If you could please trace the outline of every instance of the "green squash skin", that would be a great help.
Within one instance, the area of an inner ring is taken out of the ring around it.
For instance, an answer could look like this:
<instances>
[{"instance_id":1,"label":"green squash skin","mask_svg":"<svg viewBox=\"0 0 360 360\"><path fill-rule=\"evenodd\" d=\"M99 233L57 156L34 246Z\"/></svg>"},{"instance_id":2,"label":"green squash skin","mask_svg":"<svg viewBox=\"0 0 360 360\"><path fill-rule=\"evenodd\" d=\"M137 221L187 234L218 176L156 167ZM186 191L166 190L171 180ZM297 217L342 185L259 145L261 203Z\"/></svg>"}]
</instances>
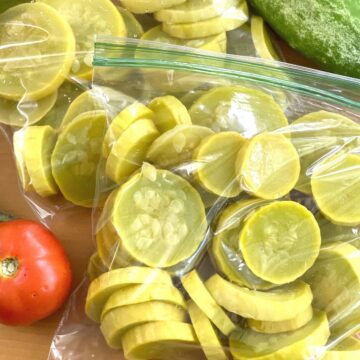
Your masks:
<instances>
[{"instance_id":1,"label":"green squash skin","mask_svg":"<svg viewBox=\"0 0 360 360\"><path fill-rule=\"evenodd\" d=\"M354 0L249 0L250 4L258 11L277 33L287 41L289 45L304 55L320 64L326 70L344 75L360 78L360 3Z\"/></svg>"}]
</instances>

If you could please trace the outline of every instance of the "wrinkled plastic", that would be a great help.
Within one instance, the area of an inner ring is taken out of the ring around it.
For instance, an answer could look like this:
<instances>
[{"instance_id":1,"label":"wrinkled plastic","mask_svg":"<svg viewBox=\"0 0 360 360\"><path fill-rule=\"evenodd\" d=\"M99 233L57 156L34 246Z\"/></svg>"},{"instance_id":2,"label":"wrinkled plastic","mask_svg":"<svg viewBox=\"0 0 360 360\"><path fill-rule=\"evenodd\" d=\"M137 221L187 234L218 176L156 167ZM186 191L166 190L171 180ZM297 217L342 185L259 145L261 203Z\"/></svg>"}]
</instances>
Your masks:
<instances>
[{"instance_id":1,"label":"wrinkled plastic","mask_svg":"<svg viewBox=\"0 0 360 360\"><path fill-rule=\"evenodd\" d=\"M253 324L233 314L244 315L243 301L249 305L248 311L258 311L254 317L271 320L283 318L288 305L292 314L301 305L309 316L308 301L312 299L311 289L298 303L284 303L282 309L256 297L257 292L265 292L266 296L290 296L290 285L282 283L280 277L272 277L274 283L254 273L256 266L251 262L253 253L243 253L239 248L238 241L261 210L279 203L291 213L293 205L307 218L292 224L291 214L283 224L282 217L268 219L269 225L282 230L285 237L308 228L309 249L300 244L296 257L318 256L319 252L326 259L314 264L314 258L289 283L302 279L312 285L317 297L323 290L316 288L319 277L325 282L327 277L313 268L336 269L330 276L334 286L341 294L335 295L330 291L334 304L329 304L329 319L315 312L312 322L323 317L316 330L313 323L308 345L302 342L291 344L273 334L271 341L283 347L272 354L275 360L297 355L299 359L321 359L325 356L336 356L337 344L360 330L360 322L357 318L359 295L356 264L358 260L359 224L353 217L360 213L356 190L360 185L357 175L359 171L360 109L358 99L359 81L278 63L268 63L251 58L216 56L209 53L187 50L174 46L104 37L100 37L96 45L93 88L98 93L110 88L148 106L155 111L152 100L157 97L172 95L186 103L193 121L212 130L212 136L222 134L230 130L243 136L245 143L253 140L257 132L273 134L275 139L287 139L296 150L306 168L301 169L302 182L297 181L301 170L288 166L291 160L289 154L283 165L288 170L280 173L279 186L288 181L291 190L280 196L273 183L256 199L253 185L246 176L257 177L258 173L242 173L231 179L227 186L239 185L240 194L219 193L202 180L201 168L205 165L217 164L207 176L215 176L216 184L222 183L221 175L228 170L228 159L221 151L231 151L224 142L215 152L199 160L199 147L183 161L166 165L166 155L171 153L152 150L149 157L136 164L134 175L124 178L120 185L114 185L100 217L95 234L100 259L107 253L107 265L98 266L94 261L88 265L100 273L141 265L141 258L146 259L154 245L145 244L137 259L129 257L124 230L118 227L116 214L130 184L142 177L148 181L160 181L151 162L160 161L170 171L188 181L200 195L207 213L208 231L192 256L170 268L160 265L167 257L166 253L155 254L159 265L173 276L173 282L182 292L185 299L191 297L213 324L217 324L203 301L205 295L193 295L191 288L195 284L188 279L195 269L205 283L217 303L227 310L231 322L239 334ZM89 299L88 287L91 280L86 279L72 296L53 341L49 359L75 359L85 357L100 359L114 359L123 356L121 352L108 348L97 323L89 319L84 311L85 301ZM203 334L197 335L201 342L212 339L212 344L202 348L208 356L213 350L220 360L223 355L220 345L214 345L214 331L225 349L239 356L240 352L235 351L237 336L231 336L230 347L226 337L202 320ZM261 272L272 275L274 264L292 266L294 259L288 257L286 249L273 244L272 256L264 255ZM170 356L163 345L157 345L165 359L202 358L200 344L196 345L174 344ZM211 110L216 99L208 103L201 103L202 96L218 90L231 89L239 94L230 104L219 104L217 109ZM266 115L263 122L271 118L270 110L286 118L290 124L268 129L258 128L256 116ZM213 275L217 273L235 285L233 296L240 296L239 301L229 302L225 288L221 290ZM265 98L264 113L249 101L252 91L260 91ZM269 149L259 146L255 161L275 161ZM348 225L323 215L317 203L334 217L352 213ZM300 326L304 335L308 330L298 319L281 325L290 332ZM311 179L321 182L315 199L307 190ZM207 122L218 110L226 114L216 126ZM352 271L339 275L337 261L351 264ZM126 219L138 205L136 196L132 204L122 210ZM326 176L337 185L325 195L320 191L326 186ZM261 321L257 326L274 330L281 324ZM161 333L149 324L147 336L162 337ZM346 199L352 206L335 200L346 195L349 188L353 191ZM340 301L348 290L351 294L345 308ZM147 288L144 283L140 288L138 299L144 298ZM176 137L172 145L184 150L184 144ZM248 336L248 343L256 353L258 344ZM352 165L343 170L341 166L350 155ZM201 321L191 317L196 332ZM313 307L321 307L321 300L316 297ZM146 354L137 353L134 358L146 358ZM113 119L108 112L108 130ZM129 351L128 340L124 340L125 351ZM338 204L328 210L326 203ZM101 192L102 183L98 182L97 193ZM200 145L208 144L206 135ZM335 262L326 263L327 255ZM205 291L198 282L198 292ZM337 315L335 303L342 310ZM347 279L345 284L340 283L342 276ZM319 244L320 236L322 249L315 250ZM105 336L109 336L109 331L102 328ZM242 298L248 290L250 298ZM124 81L123 73L130 77ZM289 172L299 172L290 177ZM113 245L106 250L106 243ZM100 169L106 168L106 164L100 165ZM270 136L266 143L274 140ZM177 247L175 241L170 246ZM155 124L160 120L153 118Z\"/></svg>"}]
</instances>

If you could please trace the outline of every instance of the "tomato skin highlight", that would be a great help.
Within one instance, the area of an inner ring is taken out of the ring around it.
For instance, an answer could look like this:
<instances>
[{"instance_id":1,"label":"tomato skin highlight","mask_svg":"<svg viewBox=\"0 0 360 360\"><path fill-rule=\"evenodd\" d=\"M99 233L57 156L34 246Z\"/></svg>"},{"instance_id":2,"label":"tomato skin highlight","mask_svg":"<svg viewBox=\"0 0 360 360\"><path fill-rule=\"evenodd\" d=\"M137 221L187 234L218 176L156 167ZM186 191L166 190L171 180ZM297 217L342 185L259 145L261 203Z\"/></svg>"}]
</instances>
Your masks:
<instances>
[{"instance_id":1,"label":"tomato skin highlight","mask_svg":"<svg viewBox=\"0 0 360 360\"><path fill-rule=\"evenodd\" d=\"M70 293L73 278L70 264L64 249L55 237L47 228L40 224L29 220L14 220L0 223L0 323L7 325L29 325L54 313L63 305Z\"/></svg>"}]
</instances>

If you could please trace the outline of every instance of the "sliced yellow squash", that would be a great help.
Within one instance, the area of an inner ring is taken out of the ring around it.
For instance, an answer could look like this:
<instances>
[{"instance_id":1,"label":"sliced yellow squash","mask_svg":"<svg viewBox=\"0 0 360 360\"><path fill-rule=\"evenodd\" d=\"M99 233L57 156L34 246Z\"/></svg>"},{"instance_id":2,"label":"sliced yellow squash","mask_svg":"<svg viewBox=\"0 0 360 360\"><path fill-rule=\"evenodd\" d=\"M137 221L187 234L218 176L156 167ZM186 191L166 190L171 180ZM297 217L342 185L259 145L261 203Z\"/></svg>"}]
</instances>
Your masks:
<instances>
[{"instance_id":1,"label":"sliced yellow squash","mask_svg":"<svg viewBox=\"0 0 360 360\"><path fill-rule=\"evenodd\" d=\"M224 350L220 340L216 331L212 324L208 318L200 308L191 300L188 303L188 309L190 317L192 323L198 339L203 350L208 360L229 360Z\"/></svg>"},{"instance_id":2,"label":"sliced yellow squash","mask_svg":"<svg viewBox=\"0 0 360 360\"><path fill-rule=\"evenodd\" d=\"M260 199L243 199L228 206L220 215L210 249L212 257L218 270L226 276L229 280L238 284L238 285L247 287L251 289L256 289L265 290L278 286L263 280L255 275L246 264L241 253L239 246L239 236L244 220L254 211L258 208L270 202L269 201Z\"/></svg>"},{"instance_id":3,"label":"sliced yellow squash","mask_svg":"<svg viewBox=\"0 0 360 360\"><path fill-rule=\"evenodd\" d=\"M168 303L182 308L186 311L187 306L183 297L180 291L172 285L156 283L151 284L140 284L126 287L117 291L112 294L106 303L101 316L102 319L111 311L117 308L125 306L151 302L152 301Z\"/></svg>"},{"instance_id":4,"label":"sliced yellow squash","mask_svg":"<svg viewBox=\"0 0 360 360\"><path fill-rule=\"evenodd\" d=\"M156 126L159 130L162 133L169 130L173 128L177 125L186 124L191 125L191 119L189 114L186 108L178 99L173 96L164 96L153 99L147 106L155 113L154 122Z\"/></svg>"},{"instance_id":5,"label":"sliced yellow squash","mask_svg":"<svg viewBox=\"0 0 360 360\"><path fill-rule=\"evenodd\" d=\"M321 360L358 360L360 357L360 340L354 337L347 338L330 350L326 351L325 356Z\"/></svg>"},{"instance_id":6,"label":"sliced yellow squash","mask_svg":"<svg viewBox=\"0 0 360 360\"><path fill-rule=\"evenodd\" d=\"M177 125L176 127L164 133L153 142L148 151L147 155L147 159L155 165L164 168L170 168L177 165L189 162L192 158L194 151L199 145L204 138L214 134L212 130L205 127L193 125Z\"/></svg>"},{"instance_id":7,"label":"sliced yellow squash","mask_svg":"<svg viewBox=\"0 0 360 360\"><path fill-rule=\"evenodd\" d=\"M110 124L107 131L104 139L103 148L103 156L107 158L109 156L111 149L113 145L126 129L135 122L140 119L149 119L153 120L155 115L151 110L141 103L135 102L127 107L116 116Z\"/></svg>"},{"instance_id":8,"label":"sliced yellow squash","mask_svg":"<svg viewBox=\"0 0 360 360\"><path fill-rule=\"evenodd\" d=\"M193 159L196 164L196 177L200 184L207 190L217 195L224 197L235 197L239 195L241 191L240 186L236 179L235 168L235 161L240 150L246 144L246 139L242 137L239 133L228 131L212 135L203 139L194 154Z\"/></svg>"},{"instance_id":9,"label":"sliced yellow squash","mask_svg":"<svg viewBox=\"0 0 360 360\"><path fill-rule=\"evenodd\" d=\"M94 39L97 34L110 35L124 37L128 34L122 17L113 3L109 0L78 0L75 2L71 0L36 0L50 6L57 10L70 25L75 36L76 42L76 57L72 66L72 75L84 78L90 78L92 74L91 62L86 59L93 52L94 46Z\"/></svg>"},{"instance_id":10,"label":"sliced yellow squash","mask_svg":"<svg viewBox=\"0 0 360 360\"><path fill-rule=\"evenodd\" d=\"M12 126L20 127L32 125L40 121L53 107L56 101L58 92L56 90L55 92L46 97L36 101L19 101L19 102L6 99L0 97L0 123Z\"/></svg>"},{"instance_id":11,"label":"sliced yellow squash","mask_svg":"<svg viewBox=\"0 0 360 360\"><path fill-rule=\"evenodd\" d=\"M137 1L129 0L121 0L122 5L127 9L132 12L138 14L152 13L160 10L163 9L178 5L185 2L187 0L164 0L160 1L146 0L135 0Z\"/></svg>"},{"instance_id":12,"label":"sliced yellow squash","mask_svg":"<svg viewBox=\"0 0 360 360\"><path fill-rule=\"evenodd\" d=\"M360 254L357 248L349 244L343 243L335 243L324 247L321 251L318 259L313 267L306 273L304 278L311 286L314 296L314 307L327 312L333 339L339 336L343 337L347 334L356 334L360 328L360 303L359 299L360 287Z\"/></svg>"},{"instance_id":13,"label":"sliced yellow squash","mask_svg":"<svg viewBox=\"0 0 360 360\"><path fill-rule=\"evenodd\" d=\"M187 181L169 171L156 169L152 167L143 167L142 171L135 175L119 189L116 199L116 203L113 209L113 225L121 239L124 250L135 259L149 266L160 267L170 267L180 263L193 255L204 239L207 228L207 223L204 206L198 193Z\"/></svg>"},{"instance_id":14,"label":"sliced yellow squash","mask_svg":"<svg viewBox=\"0 0 360 360\"><path fill-rule=\"evenodd\" d=\"M246 220L240 234L240 248L247 265L256 275L265 280L278 285L289 283L295 280L304 274L314 263L319 254L321 242L321 236L319 227L314 215L301 204L291 201L282 201L272 203L264 206L259 209Z\"/></svg>"},{"instance_id":15,"label":"sliced yellow squash","mask_svg":"<svg viewBox=\"0 0 360 360\"><path fill-rule=\"evenodd\" d=\"M322 213L333 222L340 225L353 226L360 224L360 154L343 153L326 159L315 166L311 179L311 185L314 198Z\"/></svg>"},{"instance_id":16,"label":"sliced yellow squash","mask_svg":"<svg viewBox=\"0 0 360 360\"><path fill-rule=\"evenodd\" d=\"M293 319L295 315L306 311L311 304L313 297L311 291L310 286L301 281L296 282L267 292L252 290L237 285L230 282L216 274L206 281L206 286L209 292L215 301L226 310L246 318L264 321L283 321Z\"/></svg>"},{"instance_id":17,"label":"sliced yellow squash","mask_svg":"<svg viewBox=\"0 0 360 360\"><path fill-rule=\"evenodd\" d=\"M181 279L183 285L186 291L194 302L220 331L225 335L228 335L236 329L235 325L228 316L225 312L217 303L211 295L207 289L205 285L200 278L196 270L193 270Z\"/></svg>"},{"instance_id":18,"label":"sliced yellow squash","mask_svg":"<svg viewBox=\"0 0 360 360\"><path fill-rule=\"evenodd\" d=\"M322 359L322 352L319 347L325 345L330 334L326 314L320 311L316 311L312 320L305 326L293 332L289 332L278 334L262 334L248 330L233 334L230 339L230 350L235 360L246 360L250 359L263 360L287 360Z\"/></svg>"},{"instance_id":19,"label":"sliced yellow squash","mask_svg":"<svg viewBox=\"0 0 360 360\"><path fill-rule=\"evenodd\" d=\"M294 187L298 180L300 172L300 162L299 157L295 148L290 141L283 134L268 133L264 133L256 136L240 149L236 159L236 173L242 189L257 197L270 200L281 198L290 192Z\"/></svg>"},{"instance_id":20,"label":"sliced yellow squash","mask_svg":"<svg viewBox=\"0 0 360 360\"><path fill-rule=\"evenodd\" d=\"M205 37L233 30L246 23L249 17L249 10L246 1L239 1L239 5L236 7L231 7L227 9L219 16L211 19L188 23L175 24L163 23L163 30L171 36L183 39L191 39Z\"/></svg>"},{"instance_id":21,"label":"sliced yellow squash","mask_svg":"<svg viewBox=\"0 0 360 360\"><path fill-rule=\"evenodd\" d=\"M200 21L206 20L222 15L226 10L239 4L239 0L187 0L187 1L179 5L157 11L154 15L155 19L160 22L164 22L169 24L188 23L196 23Z\"/></svg>"},{"instance_id":22,"label":"sliced yellow squash","mask_svg":"<svg viewBox=\"0 0 360 360\"><path fill-rule=\"evenodd\" d=\"M172 285L171 277L167 272L159 269L154 269L146 267L128 267L126 268L116 269L103 274L91 282L88 290L85 308L86 313L89 318L99 323L100 321L101 314L106 303L111 295L120 289L131 285L159 283L163 284Z\"/></svg>"},{"instance_id":23,"label":"sliced yellow squash","mask_svg":"<svg viewBox=\"0 0 360 360\"><path fill-rule=\"evenodd\" d=\"M122 335L135 326L150 322L159 321L168 321L181 322L185 320L186 314L183 308L174 305L159 301L151 301L132 305L127 305L115 308L107 313L102 320L100 327L107 343L111 348L118 349L122 349Z\"/></svg>"},{"instance_id":24,"label":"sliced yellow squash","mask_svg":"<svg viewBox=\"0 0 360 360\"><path fill-rule=\"evenodd\" d=\"M130 359L147 359L170 360L199 359L202 355L199 349L199 344L193 329L192 325L186 323L165 321L158 321L134 327L123 335L122 342L125 358Z\"/></svg>"},{"instance_id":25,"label":"sliced yellow squash","mask_svg":"<svg viewBox=\"0 0 360 360\"><path fill-rule=\"evenodd\" d=\"M31 185L38 194L45 197L56 194L58 192L58 188L53 178L51 164L51 154L55 145L57 137L55 130L49 126L31 126L26 129L24 148L24 155L26 167L30 178Z\"/></svg>"},{"instance_id":26,"label":"sliced yellow squash","mask_svg":"<svg viewBox=\"0 0 360 360\"><path fill-rule=\"evenodd\" d=\"M38 2L29 4L21 4L7 10L0 15L0 57L2 61L0 65L0 96L12 100L33 101L41 99L54 93L68 75L74 59L75 41L73 33L70 26L64 18L50 6Z\"/></svg>"},{"instance_id":27,"label":"sliced yellow squash","mask_svg":"<svg viewBox=\"0 0 360 360\"><path fill-rule=\"evenodd\" d=\"M209 127L216 132L225 131L237 131L246 138L250 138L257 134L267 131L272 131L283 127L288 126L288 121L281 108L275 101L272 96L267 94L262 91L255 89L238 86L232 86L228 87L217 87L209 91L198 99L191 107L189 111L193 124Z\"/></svg>"},{"instance_id":28,"label":"sliced yellow squash","mask_svg":"<svg viewBox=\"0 0 360 360\"><path fill-rule=\"evenodd\" d=\"M125 129L111 149L109 156L106 163L106 173L108 177L120 185L141 166L146 157L146 154L149 148L156 138L160 135L152 120L148 119L142 119L135 122Z\"/></svg>"},{"instance_id":29,"label":"sliced yellow squash","mask_svg":"<svg viewBox=\"0 0 360 360\"><path fill-rule=\"evenodd\" d=\"M313 315L313 310L311 306L303 312L298 313L294 318L288 320L280 321L261 321L253 319L248 319L247 322L249 327L254 331L262 333L271 334L293 331L298 329L306 325L312 319Z\"/></svg>"}]
</instances>

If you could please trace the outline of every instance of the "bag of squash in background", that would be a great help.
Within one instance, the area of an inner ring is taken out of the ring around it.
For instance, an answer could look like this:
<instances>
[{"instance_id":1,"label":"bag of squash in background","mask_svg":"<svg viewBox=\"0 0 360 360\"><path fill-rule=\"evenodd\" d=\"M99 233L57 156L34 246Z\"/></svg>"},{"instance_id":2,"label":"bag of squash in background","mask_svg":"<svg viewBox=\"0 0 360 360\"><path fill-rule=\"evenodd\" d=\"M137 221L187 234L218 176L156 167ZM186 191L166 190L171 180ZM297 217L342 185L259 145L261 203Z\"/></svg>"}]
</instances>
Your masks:
<instances>
[{"instance_id":1,"label":"bag of squash in background","mask_svg":"<svg viewBox=\"0 0 360 360\"><path fill-rule=\"evenodd\" d=\"M99 143L100 161L97 169L96 194L106 194L106 201L94 225L96 250L89 263L88 276L73 295L53 341L49 359L64 359L69 355L97 359L268 359L286 359L299 360L357 358L360 354L360 342L355 336L360 330L360 270L359 265L360 191L360 103L352 99L360 89L359 81L292 66L239 57L224 56L192 50L185 54L182 47L100 36L95 49L93 88L108 109L105 91L114 91L132 100L115 118L106 110L107 125ZM83 130L75 133L68 126L65 137L72 140L74 149L80 145L83 133L90 134L84 125ZM96 114L85 123L97 123ZM130 80L123 77L123 73L130 74Z\"/></svg>"}]
</instances>

